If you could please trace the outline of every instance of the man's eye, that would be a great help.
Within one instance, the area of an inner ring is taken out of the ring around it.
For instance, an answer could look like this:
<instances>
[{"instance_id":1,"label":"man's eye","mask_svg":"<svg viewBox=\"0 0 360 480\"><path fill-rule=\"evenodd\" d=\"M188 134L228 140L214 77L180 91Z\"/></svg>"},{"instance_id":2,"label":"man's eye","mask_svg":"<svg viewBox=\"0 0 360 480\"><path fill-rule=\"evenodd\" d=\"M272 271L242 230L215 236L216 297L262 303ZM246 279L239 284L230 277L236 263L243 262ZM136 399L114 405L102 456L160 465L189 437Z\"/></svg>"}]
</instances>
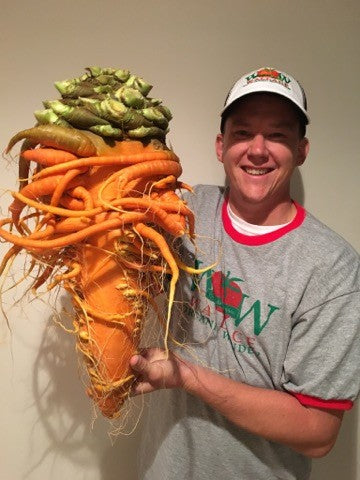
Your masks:
<instances>
[{"instance_id":1,"label":"man's eye","mask_svg":"<svg viewBox=\"0 0 360 480\"><path fill-rule=\"evenodd\" d=\"M274 132L270 134L269 133L268 138L276 140L277 139L282 139L286 138L285 134L281 132Z\"/></svg>"},{"instance_id":2,"label":"man's eye","mask_svg":"<svg viewBox=\"0 0 360 480\"><path fill-rule=\"evenodd\" d=\"M249 132L245 130L238 130L233 133L238 137L241 137L246 138L250 136L250 132Z\"/></svg>"}]
</instances>

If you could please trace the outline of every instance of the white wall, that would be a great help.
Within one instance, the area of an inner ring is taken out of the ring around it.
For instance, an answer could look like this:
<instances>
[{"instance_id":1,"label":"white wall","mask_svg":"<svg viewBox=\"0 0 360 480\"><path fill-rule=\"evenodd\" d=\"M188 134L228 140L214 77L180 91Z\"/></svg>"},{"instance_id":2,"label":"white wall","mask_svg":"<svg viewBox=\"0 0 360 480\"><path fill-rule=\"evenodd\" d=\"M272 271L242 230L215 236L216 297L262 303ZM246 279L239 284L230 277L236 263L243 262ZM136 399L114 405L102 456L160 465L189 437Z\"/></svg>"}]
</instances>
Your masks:
<instances>
[{"instance_id":1,"label":"white wall","mask_svg":"<svg viewBox=\"0 0 360 480\"><path fill-rule=\"evenodd\" d=\"M34 124L32 112L41 107L41 100L58 97L52 82L82 74L84 66L95 65L128 68L154 84L153 95L163 98L174 114L169 140L181 158L184 170L183 179L191 183L219 183L224 177L213 152L213 142L219 123L218 114L227 90L240 74L260 66L274 66L290 72L305 85L308 95L312 124L308 131L312 144L311 152L294 185L294 193L305 201L305 207L342 235L359 250L360 236L358 181L360 172L358 140L360 101L358 89L360 75L359 52L360 3L356 0L302 0L260 0L253 2L238 0L157 1L75 0L51 0L15 1L3 0L0 19L1 87L1 118L0 143L4 149L11 135ZM140 428L131 436L120 437L112 447L106 422L99 418L91 429L92 410L78 378L76 357L73 350L72 338L53 325L47 299L33 303L31 295L13 307L13 291L4 294L4 305L12 331L11 336L3 319L0 331L0 476L6 480L41 479L134 480L134 459ZM355 410L346 416L337 446L327 458L315 462L312 480L360 480L359 421ZM5 159L2 163L3 190L15 187L16 167ZM9 194L0 197L3 209L9 204ZM59 309L66 300L60 297L57 304ZM17 288L18 297L25 287Z\"/></svg>"}]
</instances>

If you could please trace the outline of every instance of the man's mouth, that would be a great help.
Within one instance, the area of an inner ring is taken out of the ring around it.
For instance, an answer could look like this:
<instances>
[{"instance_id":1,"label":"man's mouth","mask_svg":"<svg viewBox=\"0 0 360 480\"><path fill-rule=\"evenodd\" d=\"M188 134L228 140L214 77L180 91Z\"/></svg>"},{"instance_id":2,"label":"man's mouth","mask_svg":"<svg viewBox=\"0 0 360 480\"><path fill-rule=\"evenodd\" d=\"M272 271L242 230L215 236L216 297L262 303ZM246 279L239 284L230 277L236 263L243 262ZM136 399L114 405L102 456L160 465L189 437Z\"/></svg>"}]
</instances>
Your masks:
<instances>
[{"instance_id":1,"label":"man's mouth","mask_svg":"<svg viewBox=\"0 0 360 480\"><path fill-rule=\"evenodd\" d=\"M259 176L264 175L272 171L274 169L270 168L261 168L245 167L241 167L247 174Z\"/></svg>"}]
</instances>

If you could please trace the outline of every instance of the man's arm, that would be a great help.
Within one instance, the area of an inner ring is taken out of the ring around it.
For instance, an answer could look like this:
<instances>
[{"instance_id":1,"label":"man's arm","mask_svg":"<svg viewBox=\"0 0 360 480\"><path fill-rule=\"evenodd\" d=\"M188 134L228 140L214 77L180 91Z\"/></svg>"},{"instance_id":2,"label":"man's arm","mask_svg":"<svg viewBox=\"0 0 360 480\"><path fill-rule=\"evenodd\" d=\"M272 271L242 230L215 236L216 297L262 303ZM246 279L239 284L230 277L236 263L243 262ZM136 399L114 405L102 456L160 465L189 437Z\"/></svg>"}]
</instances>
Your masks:
<instances>
[{"instance_id":1,"label":"man's arm","mask_svg":"<svg viewBox=\"0 0 360 480\"><path fill-rule=\"evenodd\" d=\"M343 412L338 410L322 409L303 406L297 399L290 394L278 391L250 386L233 380L216 373L210 369L185 361L178 356L170 352L167 359L165 352L159 349L149 349L142 355L137 355L131 358L131 366L139 375L139 380L134 390L135 394L146 393L163 388L182 388L187 392L199 398L223 415L238 427L272 441L286 445L298 452L310 457L320 457L326 455L334 445L342 420Z\"/></svg>"}]
</instances>

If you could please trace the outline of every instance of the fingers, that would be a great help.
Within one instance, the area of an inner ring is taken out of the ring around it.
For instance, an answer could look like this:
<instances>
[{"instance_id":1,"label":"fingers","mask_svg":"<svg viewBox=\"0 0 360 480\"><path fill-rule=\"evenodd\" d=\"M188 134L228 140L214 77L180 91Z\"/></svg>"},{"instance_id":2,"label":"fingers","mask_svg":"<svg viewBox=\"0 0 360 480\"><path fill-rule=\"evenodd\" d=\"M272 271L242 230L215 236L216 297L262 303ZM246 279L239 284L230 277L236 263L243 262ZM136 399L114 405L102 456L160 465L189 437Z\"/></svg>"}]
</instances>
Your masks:
<instances>
[{"instance_id":1,"label":"fingers","mask_svg":"<svg viewBox=\"0 0 360 480\"><path fill-rule=\"evenodd\" d=\"M142 351L138 354L131 357L130 361L130 365L136 376L136 381L132 389L133 395L150 392L161 389L178 388L184 388L186 380L191 370L190 364L174 353L157 348L150 348Z\"/></svg>"},{"instance_id":2,"label":"fingers","mask_svg":"<svg viewBox=\"0 0 360 480\"><path fill-rule=\"evenodd\" d=\"M130 360L130 365L132 369L137 375L137 380L133 389L134 394L143 393L147 393L155 390L172 387L173 371L173 366L171 361L167 357L164 351L160 349L150 349L140 354L134 355Z\"/></svg>"},{"instance_id":3,"label":"fingers","mask_svg":"<svg viewBox=\"0 0 360 480\"><path fill-rule=\"evenodd\" d=\"M162 356L161 360L152 358L148 359L141 355L134 355L130 360L130 365L134 371L138 373L141 381L151 383L155 388L157 385L157 383L163 379L166 373L165 363Z\"/></svg>"},{"instance_id":4,"label":"fingers","mask_svg":"<svg viewBox=\"0 0 360 480\"><path fill-rule=\"evenodd\" d=\"M132 395L135 396L141 394L149 393L155 391L155 388L148 382L139 382L135 384L132 389Z\"/></svg>"},{"instance_id":5,"label":"fingers","mask_svg":"<svg viewBox=\"0 0 360 480\"><path fill-rule=\"evenodd\" d=\"M132 386L132 395L137 395L141 394L148 393L154 390L150 383L146 381L142 381L142 377L143 377L142 373L146 371L148 361L141 355L134 355L130 360L130 365L133 371L138 374L136 383ZM143 351L144 355L147 353Z\"/></svg>"},{"instance_id":6,"label":"fingers","mask_svg":"<svg viewBox=\"0 0 360 480\"><path fill-rule=\"evenodd\" d=\"M139 355L148 360L151 361L163 360L166 359L166 354L164 349L158 348L152 347L154 348L148 348L141 350L140 349Z\"/></svg>"},{"instance_id":7,"label":"fingers","mask_svg":"<svg viewBox=\"0 0 360 480\"><path fill-rule=\"evenodd\" d=\"M151 373L151 363L144 356L151 357L149 350L143 352L142 351L143 355L134 355L130 360L130 365L133 371L137 373L137 382L133 385L132 392L133 395L137 395L142 394L149 393L157 389L154 386L149 380L148 378Z\"/></svg>"}]
</instances>

